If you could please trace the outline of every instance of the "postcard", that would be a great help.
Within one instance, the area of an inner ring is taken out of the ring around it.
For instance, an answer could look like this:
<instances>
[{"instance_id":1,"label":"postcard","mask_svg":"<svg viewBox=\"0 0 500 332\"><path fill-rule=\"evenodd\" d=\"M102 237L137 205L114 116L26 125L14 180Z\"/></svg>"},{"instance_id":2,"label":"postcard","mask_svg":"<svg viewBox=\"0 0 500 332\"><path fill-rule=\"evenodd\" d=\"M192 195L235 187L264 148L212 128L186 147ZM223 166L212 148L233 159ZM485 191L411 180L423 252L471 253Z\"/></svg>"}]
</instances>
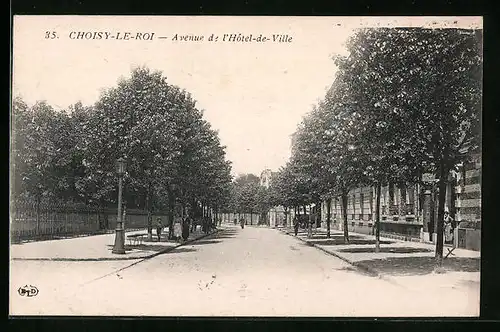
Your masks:
<instances>
[{"instance_id":1,"label":"postcard","mask_svg":"<svg viewBox=\"0 0 500 332\"><path fill-rule=\"evenodd\" d=\"M10 316L299 317L478 317L480 302L481 190L482 17L204 16L17 16L13 17L10 147L10 274L9 310Z\"/></svg>"}]
</instances>

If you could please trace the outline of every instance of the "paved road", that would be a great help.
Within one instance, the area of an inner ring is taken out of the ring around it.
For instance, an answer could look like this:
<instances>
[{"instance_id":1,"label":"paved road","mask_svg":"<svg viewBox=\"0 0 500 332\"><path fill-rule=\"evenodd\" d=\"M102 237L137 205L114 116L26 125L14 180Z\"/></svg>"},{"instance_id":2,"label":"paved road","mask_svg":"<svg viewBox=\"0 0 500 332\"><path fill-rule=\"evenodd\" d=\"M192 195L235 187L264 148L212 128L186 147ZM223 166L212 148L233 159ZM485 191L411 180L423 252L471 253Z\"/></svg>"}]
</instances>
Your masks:
<instances>
[{"instance_id":1,"label":"paved road","mask_svg":"<svg viewBox=\"0 0 500 332\"><path fill-rule=\"evenodd\" d=\"M366 275L353 269L347 263L272 229L253 227L247 227L243 230L236 227L228 227L217 235L139 263L114 273L116 269L127 267L133 262L33 262L15 261L11 263L11 273L16 281L36 284L41 293L36 297L30 298L19 297L16 292L17 285L11 285L11 314L75 315L220 316L448 316L474 316L478 314L478 300L475 295L447 289L427 287L430 291L426 294L421 287L409 287ZM425 286L422 279L412 280Z\"/></svg>"}]
</instances>

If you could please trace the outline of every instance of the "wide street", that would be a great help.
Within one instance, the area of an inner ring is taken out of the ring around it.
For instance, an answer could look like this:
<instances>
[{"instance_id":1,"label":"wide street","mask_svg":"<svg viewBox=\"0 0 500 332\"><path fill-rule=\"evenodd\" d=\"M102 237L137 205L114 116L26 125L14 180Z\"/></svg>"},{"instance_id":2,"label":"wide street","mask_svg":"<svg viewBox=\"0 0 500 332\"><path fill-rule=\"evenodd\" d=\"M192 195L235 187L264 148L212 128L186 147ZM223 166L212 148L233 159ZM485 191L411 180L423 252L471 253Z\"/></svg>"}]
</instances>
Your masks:
<instances>
[{"instance_id":1,"label":"wide street","mask_svg":"<svg viewBox=\"0 0 500 332\"><path fill-rule=\"evenodd\" d=\"M418 276L386 280L364 274L338 258L327 254L277 230L261 227L249 226L242 229L232 226L223 226L219 233L150 259L130 261L73 262L37 261L11 261L11 281L36 285L40 292L38 296L29 298L17 295L19 285L10 283L11 314L40 315L172 316L328 316L473 316L478 314L478 290L467 288L455 289L436 279L441 277Z\"/></svg>"}]
</instances>

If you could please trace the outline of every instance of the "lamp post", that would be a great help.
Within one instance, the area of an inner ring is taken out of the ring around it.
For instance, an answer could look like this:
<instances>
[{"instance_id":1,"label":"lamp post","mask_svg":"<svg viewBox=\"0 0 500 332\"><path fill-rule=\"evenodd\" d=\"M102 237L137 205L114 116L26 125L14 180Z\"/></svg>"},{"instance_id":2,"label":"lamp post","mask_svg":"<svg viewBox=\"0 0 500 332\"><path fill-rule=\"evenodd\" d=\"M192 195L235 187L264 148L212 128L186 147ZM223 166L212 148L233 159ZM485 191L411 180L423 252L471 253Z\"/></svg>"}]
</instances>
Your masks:
<instances>
[{"instance_id":1,"label":"lamp post","mask_svg":"<svg viewBox=\"0 0 500 332\"><path fill-rule=\"evenodd\" d=\"M122 157L117 160L117 172L119 179L118 205L117 222L115 233L115 241L114 246L112 252L114 254L125 254L125 247L124 249L125 241L125 237L123 225L121 209L122 207L122 194L123 176L125 173L125 168L126 166L125 161Z\"/></svg>"}]
</instances>

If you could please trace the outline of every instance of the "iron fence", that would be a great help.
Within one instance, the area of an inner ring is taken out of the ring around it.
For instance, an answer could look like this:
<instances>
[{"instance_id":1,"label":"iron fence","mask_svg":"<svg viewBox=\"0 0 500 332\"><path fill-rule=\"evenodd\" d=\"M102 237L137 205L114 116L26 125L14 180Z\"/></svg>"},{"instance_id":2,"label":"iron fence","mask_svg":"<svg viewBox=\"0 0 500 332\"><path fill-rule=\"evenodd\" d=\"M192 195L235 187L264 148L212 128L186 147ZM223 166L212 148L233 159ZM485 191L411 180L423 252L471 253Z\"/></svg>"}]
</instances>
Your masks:
<instances>
[{"instance_id":1,"label":"iron fence","mask_svg":"<svg viewBox=\"0 0 500 332\"><path fill-rule=\"evenodd\" d=\"M27 201L16 201L11 205L10 216L10 232L12 241L19 241L25 239L39 239L63 236L73 236L89 234L94 234L103 231L102 214L97 207L74 203L46 202Z\"/></svg>"}]
</instances>

